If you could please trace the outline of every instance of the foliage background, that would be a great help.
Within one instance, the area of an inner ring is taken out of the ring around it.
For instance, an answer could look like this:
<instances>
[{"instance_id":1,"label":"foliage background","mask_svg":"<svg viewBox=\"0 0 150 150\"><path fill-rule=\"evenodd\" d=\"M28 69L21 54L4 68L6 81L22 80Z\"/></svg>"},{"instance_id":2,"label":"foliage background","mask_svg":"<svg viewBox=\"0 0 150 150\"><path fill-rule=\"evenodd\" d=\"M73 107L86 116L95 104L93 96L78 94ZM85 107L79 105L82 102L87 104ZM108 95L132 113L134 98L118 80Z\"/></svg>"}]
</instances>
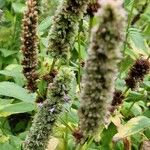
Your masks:
<instances>
[{"instance_id":1,"label":"foliage background","mask_svg":"<svg viewBox=\"0 0 150 150\"><path fill-rule=\"evenodd\" d=\"M22 73L22 68L21 63L22 55L20 51L20 45L21 25L23 13L25 9L25 0L0 0L0 77L0 149L3 150L9 149L10 150L20 150L22 141L25 139L26 133L30 127L32 118L35 113L37 108L34 102L36 94L29 94L27 90L24 87L26 82ZM143 142L150 138L150 100L150 77L148 74L137 91L129 91L123 104L111 119L109 126L103 130L100 142L98 140L93 142L89 141L82 147L82 149L95 150L99 149L106 150L122 150L128 147L134 150L139 150ZM88 40L89 22L90 22L89 18L86 14L85 17L80 24L80 29L75 42L71 49L71 58L68 67L72 68L76 74L76 81L74 81L71 95L72 103L65 105L64 110L55 126L54 132L54 136L50 142L53 145L57 146L57 149L63 150L70 150L75 149L75 144L72 132L77 126L78 122L77 111L79 104L80 82L83 71L82 64L78 63L85 60L87 55ZM150 7L149 0L125 0L124 4L128 14L128 19L126 33L126 40L122 48L123 58L119 66L119 72L116 84L116 89L125 90L125 86L124 79L128 72L131 66L139 56L143 55L147 57L150 55ZM48 46L48 34L51 24L51 18L54 13L59 2L59 0L41 0L40 13L38 31L38 37L40 42L39 51L39 73L45 74L52 62L52 58L50 58L45 54ZM142 11L143 6L146 2L148 3L144 11ZM112 143L112 137L116 141Z\"/></svg>"}]
</instances>

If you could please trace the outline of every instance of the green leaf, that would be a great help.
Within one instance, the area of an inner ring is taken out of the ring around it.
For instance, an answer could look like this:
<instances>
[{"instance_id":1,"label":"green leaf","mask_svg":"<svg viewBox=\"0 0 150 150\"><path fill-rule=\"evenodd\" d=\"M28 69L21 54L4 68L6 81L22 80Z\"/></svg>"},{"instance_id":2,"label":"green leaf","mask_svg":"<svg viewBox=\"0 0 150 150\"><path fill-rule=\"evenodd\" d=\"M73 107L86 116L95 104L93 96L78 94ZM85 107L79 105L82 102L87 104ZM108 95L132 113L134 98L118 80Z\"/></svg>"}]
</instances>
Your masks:
<instances>
[{"instance_id":1,"label":"green leaf","mask_svg":"<svg viewBox=\"0 0 150 150\"><path fill-rule=\"evenodd\" d=\"M134 28L130 28L129 33L129 37L130 35L131 43L132 41L135 46L137 50L137 54L138 52L143 54L144 51L145 54L149 54L148 48L146 46L144 38L140 30Z\"/></svg>"},{"instance_id":2,"label":"green leaf","mask_svg":"<svg viewBox=\"0 0 150 150\"><path fill-rule=\"evenodd\" d=\"M149 91L150 89L150 81L144 81L143 84L144 84L144 88Z\"/></svg>"},{"instance_id":3,"label":"green leaf","mask_svg":"<svg viewBox=\"0 0 150 150\"><path fill-rule=\"evenodd\" d=\"M6 70L0 70L0 74L6 76L14 78L14 81L19 85L23 86L24 84L24 77L22 73L22 66L14 64L10 64L12 65L8 65L5 69Z\"/></svg>"},{"instance_id":4,"label":"green leaf","mask_svg":"<svg viewBox=\"0 0 150 150\"><path fill-rule=\"evenodd\" d=\"M0 97L0 106L9 104L13 102L15 100L13 99L1 99Z\"/></svg>"},{"instance_id":5,"label":"green leaf","mask_svg":"<svg viewBox=\"0 0 150 150\"><path fill-rule=\"evenodd\" d=\"M112 149L110 146L110 144L112 140L112 138L117 132L116 126L112 123L111 122L108 128L109 129L104 129L102 133L101 140L102 143L100 143L104 146L102 147L108 150Z\"/></svg>"},{"instance_id":6,"label":"green leaf","mask_svg":"<svg viewBox=\"0 0 150 150\"><path fill-rule=\"evenodd\" d=\"M3 132L0 128L0 143L4 143L8 141L9 139L9 137L8 137L4 135L3 136Z\"/></svg>"},{"instance_id":7,"label":"green leaf","mask_svg":"<svg viewBox=\"0 0 150 150\"><path fill-rule=\"evenodd\" d=\"M121 110L121 113L127 118L132 116L132 117L141 115L142 113L142 109L138 103L128 102L124 102Z\"/></svg>"},{"instance_id":8,"label":"green leaf","mask_svg":"<svg viewBox=\"0 0 150 150\"><path fill-rule=\"evenodd\" d=\"M126 56L128 57L125 57L122 61L120 65L121 65L120 68L121 73L121 77L127 76L126 75L126 74L130 68L131 66L134 62L133 58L132 60L130 56Z\"/></svg>"},{"instance_id":9,"label":"green leaf","mask_svg":"<svg viewBox=\"0 0 150 150\"><path fill-rule=\"evenodd\" d=\"M25 102L21 102L19 103L13 104L9 104L1 106L0 107L0 117L6 117L11 115L12 114L22 113L26 112L33 111L35 107L34 104Z\"/></svg>"},{"instance_id":10,"label":"green leaf","mask_svg":"<svg viewBox=\"0 0 150 150\"><path fill-rule=\"evenodd\" d=\"M2 52L2 53L4 57L8 57L9 56L17 53L18 51L9 50L7 49L2 49L1 47L0 52Z\"/></svg>"},{"instance_id":11,"label":"green leaf","mask_svg":"<svg viewBox=\"0 0 150 150\"><path fill-rule=\"evenodd\" d=\"M40 23L38 28L39 32L43 32L44 31L48 28L49 28L49 27L51 24L51 17L49 16L46 18Z\"/></svg>"},{"instance_id":12,"label":"green leaf","mask_svg":"<svg viewBox=\"0 0 150 150\"><path fill-rule=\"evenodd\" d=\"M118 133L113 137L114 141L117 141L124 138L132 135L142 131L149 127L150 127L150 118L148 118L144 116L139 116L135 118L133 118L126 123L126 124L119 127L118 129Z\"/></svg>"},{"instance_id":13,"label":"green leaf","mask_svg":"<svg viewBox=\"0 0 150 150\"><path fill-rule=\"evenodd\" d=\"M15 12L18 13L23 13L25 10L25 5L21 3L15 2L17 3L12 3L12 7Z\"/></svg>"},{"instance_id":14,"label":"green leaf","mask_svg":"<svg viewBox=\"0 0 150 150\"><path fill-rule=\"evenodd\" d=\"M22 140L20 139L16 136L9 135L8 138L9 136L9 140L8 141L4 143L0 143L0 150L21 150L21 148Z\"/></svg>"},{"instance_id":15,"label":"green leaf","mask_svg":"<svg viewBox=\"0 0 150 150\"><path fill-rule=\"evenodd\" d=\"M141 100L145 98L145 95L138 92L133 91L129 91L131 92L129 93L127 99L126 97L126 101L137 101Z\"/></svg>"},{"instance_id":16,"label":"green leaf","mask_svg":"<svg viewBox=\"0 0 150 150\"><path fill-rule=\"evenodd\" d=\"M10 82L0 82L0 95L5 96L11 97L27 102L33 103L35 99L34 95L35 96L36 95L28 93L29 92L25 89L21 87L14 83Z\"/></svg>"}]
</instances>

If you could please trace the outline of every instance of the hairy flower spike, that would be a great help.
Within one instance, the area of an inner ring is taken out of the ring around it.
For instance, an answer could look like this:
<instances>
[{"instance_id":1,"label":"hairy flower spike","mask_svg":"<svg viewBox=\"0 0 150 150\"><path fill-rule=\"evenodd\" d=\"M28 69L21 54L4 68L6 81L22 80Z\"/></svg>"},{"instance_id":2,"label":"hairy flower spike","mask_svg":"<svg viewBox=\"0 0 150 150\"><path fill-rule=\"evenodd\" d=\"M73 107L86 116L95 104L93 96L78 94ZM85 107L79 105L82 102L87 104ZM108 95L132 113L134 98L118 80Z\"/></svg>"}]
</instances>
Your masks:
<instances>
[{"instance_id":1,"label":"hairy flower spike","mask_svg":"<svg viewBox=\"0 0 150 150\"><path fill-rule=\"evenodd\" d=\"M62 58L66 58L68 54L68 52L75 39L76 33L78 30L78 26L79 22L83 17L83 15L89 0L63 0L59 7L58 8L55 15L53 19L52 25L49 36L50 37L49 42L49 50L54 58L58 58L58 57Z\"/></svg>"},{"instance_id":2,"label":"hairy flower spike","mask_svg":"<svg viewBox=\"0 0 150 150\"><path fill-rule=\"evenodd\" d=\"M24 14L23 23L22 44L22 48L21 48L23 55L22 66L23 64L23 71L25 78L26 76L27 82L27 88L32 92L33 92L37 89L36 80L38 76L36 71L37 67L37 51L38 47L37 36L37 30L38 16L37 1L35 0L27 0L26 5L27 5L27 9Z\"/></svg>"},{"instance_id":3,"label":"hairy flower spike","mask_svg":"<svg viewBox=\"0 0 150 150\"><path fill-rule=\"evenodd\" d=\"M80 121L79 126L85 137L95 135L99 128L100 124L102 124L107 111L107 107L111 102L113 97L115 76L116 78L117 65L119 61L120 55L120 46L124 38L123 31L124 31L126 14L119 0L106 0L108 1L101 0L101 7L97 14L97 18L100 19L99 21L92 31L92 36L90 46L88 50L88 58L85 64L85 74L82 81L83 87L81 95L81 105L79 109L79 115Z\"/></svg>"},{"instance_id":4,"label":"hairy flower spike","mask_svg":"<svg viewBox=\"0 0 150 150\"><path fill-rule=\"evenodd\" d=\"M24 145L24 150L45 150L47 147L48 142L51 134L52 134L52 129L56 120L61 112L63 107L63 105L69 98L69 92L71 88L71 82L74 77L74 74L69 70L71 69L64 68L66 69L62 69L55 78L53 83L50 83L48 91L47 100L40 106L39 110L34 119L33 122L32 126L26 139Z\"/></svg>"},{"instance_id":5,"label":"hairy flower spike","mask_svg":"<svg viewBox=\"0 0 150 150\"><path fill-rule=\"evenodd\" d=\"M137 60L133 66L132 67L127 78L125 80L126 84L129 88L134 89L137 87L138 83L142 82L144 78L144 76L148 74L150 70L150 63L148 59L145 59L141 57L142 58L137 59Z\"/></svg>"}]
</instances>

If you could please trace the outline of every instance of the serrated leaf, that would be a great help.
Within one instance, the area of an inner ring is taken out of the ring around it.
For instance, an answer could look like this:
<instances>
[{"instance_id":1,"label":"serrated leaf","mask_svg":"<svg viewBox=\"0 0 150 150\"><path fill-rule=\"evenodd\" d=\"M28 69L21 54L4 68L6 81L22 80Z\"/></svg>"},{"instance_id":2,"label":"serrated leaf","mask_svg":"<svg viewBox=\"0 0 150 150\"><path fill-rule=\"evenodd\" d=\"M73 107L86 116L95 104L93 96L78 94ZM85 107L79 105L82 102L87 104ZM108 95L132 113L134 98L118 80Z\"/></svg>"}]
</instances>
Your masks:
<instances>
[{"instance_id":1,"label":"serrated leaf","mask_svg":"<svg viewBox=\"0 0 150 150\"><path fill-rule=\"evenodd\" d=\"M145 40L140 30L139 30L135 28L130 28L129 33L129 37L130 35L131 43L132 41L135 46L137 50L136 49L137 53L145 54L149 54L148 48L146 47Z\"/></svg>"},{"instance_id":2,"label":"serrated leaf","mask_svg":"<svg viewBox=\"0 0 150 150\"><path fill-rule=\"evenodd\" d=\"M113 139L115 140L113 141L117 141L119 140L132 135L142 131L149 127L150 127L150 118L148 118L144 116L139 116L135 118L133 118L126 123L126 124L119 127L118 129L118 133L114 135Z\"/></svg>"},{"instance_id":3,"label":"serrated leaf","mask_svg":"<svg viewBox=\"0 0 150 150\"><path fill-rule=\"evenodd\" d=\"M34 104L25 102L21 102L19 103L13 104L9 104L1 106L0 107L0 117L6 117L11 115L12 114L23 113L31 111L33 111L35 107Z\"/></svg>"},{"instance_id":4,"label":"serrated leaf","mask_svg":"<svg viewBox=\"0 0 150 150\"><path fill-rule=\"evenodd\" d=\"M33 103L35 99L35 98L34 94L28 93L29 92L25 89L21 87L14 83L10 82L0 82L0 95L2 96L6 96L15 98L23 101Z\"/></svg>"}]
</instances>

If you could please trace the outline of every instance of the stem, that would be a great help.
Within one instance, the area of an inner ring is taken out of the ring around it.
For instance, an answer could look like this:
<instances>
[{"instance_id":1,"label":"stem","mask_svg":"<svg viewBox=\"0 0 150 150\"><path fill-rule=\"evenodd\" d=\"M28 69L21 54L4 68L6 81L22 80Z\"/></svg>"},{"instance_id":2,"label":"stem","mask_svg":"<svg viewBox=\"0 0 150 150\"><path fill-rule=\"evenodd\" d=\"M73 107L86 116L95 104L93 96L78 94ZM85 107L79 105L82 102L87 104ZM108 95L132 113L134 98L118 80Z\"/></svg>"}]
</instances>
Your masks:
<instances>
[{"instance_id":1,"label":"stem","mask_svg":"<svg viewBox=\"0 0 150 150\"><path fill-rule=\"evenodd\" d=\"M91 34L91 30L93 25L93 21L94 17L92 16L90 16L89 25L89 39L90 41Z\"/></svg>"},{"instance_id":2,"label":"stem","mask_svg":"<svg viewBox=\"0 0 150 150\"><path fill-rule=\"evenodd\" d=\"M78 38L78 62L79 60L78 69L78 79L79 89L81 92L81 83L80 85L81 79L81 44L80 33L82 29L83 21L82 19L79 25Z\"/></svg>"},{"instance_id":3,"label":"stem","mask_svg":"<svg viewBox=\"0 0 150 150\"><path fill-rule=\"evenodd\" d=\"M125 51L126 47L129 34L129 30L130 26L132 20L130 19L132 19L133 11L135 4L135 0L134 0L130 11L129 14L128 21L127 25L126 34L124 45L123 52L123 57L125 55Z\"/></svg>"},{"instance_id":4,"label":"stem","mask_svg":"<svg viewBox=\"0 0 150 150\"><path fill-rule=\"evenodd\" d=\"M81 83L80 85L81 77L81 63L80 65L81 61L81 51L80 38L80 32L78 35L78 57L79 61L78 68L78 79L79 89L81 92Z\"/></svg>"},{"instance_id":5,"label":"stem","mask_svg":"<svg viewBox=\"0 0 150 150\"><path fill-rule=\"evenodd\" d=\"M80 145L79 148L79 150L87 150L90 146L94 138L93 137L89 137L89 138L85 143L84 145Z\"/></svg>"},{"instance_id":6,"label":"stem","mask_svg":"<svg viewBox=\"0 0 150 150\"><path fill-rule=\"evenodd\" d=\"M142 6L142 8L138 13L133 19L131 22L131 25L134 25L140 18L142 13L143 14L144 13L148 5L148 0L146 0L145 4Z\"/></svg>"},{"instance_id":7,"label":"stem","mask_svg":"<svg viewBox=\"0 0 150 150\"><path fill-rule=\"evenodd\" d=\"M53 71L55 64L57 60L58 59L54 58L52 63L51 68L49 73L51 73Z\"/></svg>"},{"instance_id":8,"label":"stem","mask_svg":"<svg viewBox=\"0 0 150 150\"><path fill-rule=\"evenodd\" d=\"M68 129L72 132L75 130L69 125L61 118L60 119Z\"/></svg>"},{"instance_id":9,"label":"stem","mask_svg":"<svg viewBox=\"0 0 150 150\"><path fill-rule=\"evenodd\" d=\"M133 106L136 102L136 99L134 99L133 103L131 105L128 110L127 114L128 114Z\"/></svg>"},{"instance_id":10,"label":"stem","mask_svg":"<svg viewBox=\"0 0 150 150\"><path fill-rule=\"evenodd\" d=\"M150 57L150 54L147 59L148 61Z\"/></svg>"},{"instance_id":11,"label":"stem","mask_svg":"<svg viewBox=\"0 0 150 150\"><path fill-rule=\"evenodd\" d=\"M124 96L125 96L127 92L128 92L130 88L128 86L122 94Z\"/></svg>"},{"instance_id":12,"label":"stem","mask_svg":"<svg viewBox=\"0 0 150 150\"><path fill-rule=\"evenodd\" d=\"M87 150L89 148L93 140L93 136L92 138L90 138L86 147L87 147ZM86 150L86 149L85 148L85 150Z\"/></svg>"},{"instance_id":13,"label":"stem","mask_svg":"<svg viewBox=\"0 0 150 150\"><path fill-rule=\"evenodd\" d=\"M67 150L68 148L68 127L66 125L65 133L64 144L64 148ZM68 124L68 116L67 112L65 112L65 116L66 124Z\"/></svg>"}]
</instances>

